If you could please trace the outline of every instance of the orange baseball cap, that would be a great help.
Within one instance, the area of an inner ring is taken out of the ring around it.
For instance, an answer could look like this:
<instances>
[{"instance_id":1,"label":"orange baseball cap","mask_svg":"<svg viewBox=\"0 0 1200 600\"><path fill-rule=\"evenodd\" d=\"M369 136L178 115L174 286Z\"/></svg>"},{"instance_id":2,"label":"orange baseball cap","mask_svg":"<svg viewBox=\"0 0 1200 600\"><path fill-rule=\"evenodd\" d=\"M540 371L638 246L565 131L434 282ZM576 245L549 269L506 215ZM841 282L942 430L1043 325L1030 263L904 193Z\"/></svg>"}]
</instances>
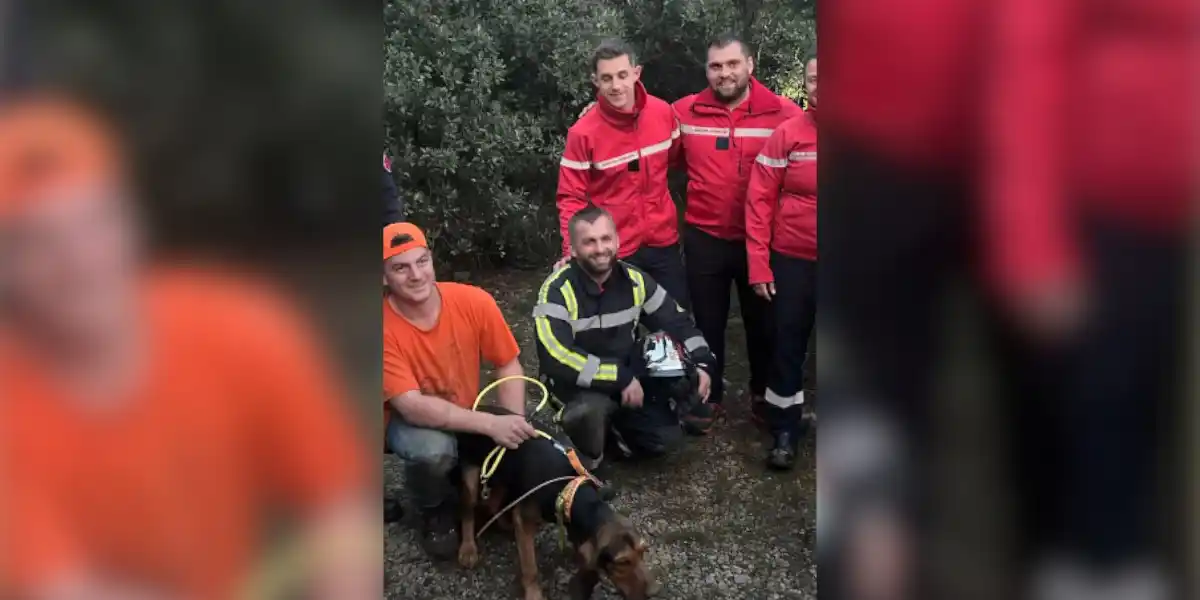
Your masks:
<instances>
[{"instance_id":1,"label":"orange baseball cap","mask_svg":"<svg viewBox=\"0 0 1200 600\"><path fill-rule=\"evenodd\" d=\"M119 137L103 118L80 104L56 96L31 96L0 104L0 219L8 218L53 190L76 185L102 184L117 181L124 173Z\"/></svg>"},{"instance_id":2,"label":"orange baseball cap","mask_svg":"<svg viewBox=\"0 0 1200 600\"><path fill-rule=\"evenodd\" d=\"M411 223L404 222L388 224L383 230L383 260L387 260L394 256L415 248L428 248L425 236L421 229Z\"/></svg>"}]
</instances>

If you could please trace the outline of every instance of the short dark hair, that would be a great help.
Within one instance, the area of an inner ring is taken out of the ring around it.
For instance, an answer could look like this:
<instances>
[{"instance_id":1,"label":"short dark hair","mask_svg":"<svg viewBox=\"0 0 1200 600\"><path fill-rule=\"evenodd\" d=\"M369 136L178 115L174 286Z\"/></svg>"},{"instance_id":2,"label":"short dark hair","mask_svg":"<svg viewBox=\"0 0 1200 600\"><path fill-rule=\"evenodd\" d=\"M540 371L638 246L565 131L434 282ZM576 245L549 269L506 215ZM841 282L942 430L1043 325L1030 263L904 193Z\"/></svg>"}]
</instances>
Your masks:
<instances>
[{"instance_id":1,"label":"short dark hair","mask_svg":"<svg viewBox=\"0 0 1200 600\"><path fill-rule=\"evenodd\" d=\"M598 69L598 63L603 60L610 60L624 56L628 57L631 65L637 65L637 58L632 46L623 40L615 38L609 38L601 42L593 52L592 57L593 73Z\"/></svg>"},{"instance_id":2,"label":"short dark hair","mask_svg":"<svg viewBox=\"0 0 1200 600\"><path fill-rule=\"evenodd\" d=\"M575 241L576 233L576 226L581 222L592 224L604 216L615 223L611 214L603 208L589 203L586 207L575 213L569 220L567 226L569 236L571 244Z\"/></svg>"},{"instance_id":3,"label":"short dark hair","mask_svg":"<svg viewBox=\"0 0 1200 600\"><path fill-rule=\"evenodd\" d=\"M707 49L721 49L735 43L739 44L745 56L749 57L753 57L753 47L735 32L729 31L720 34L712 38L708 45Z\"/></svg>"},{"instance_id":4,"label":"short dark hair","mask_svg":"<svg viewBox=\"0 0 1200 600\"><path fill-rule=\"evenodd\" d=\"M808 49L805 53L803 59L803 65L806 70L808 63L813 60L817 59L817 44L815 41Z\"/></svg>"}]
</instances>

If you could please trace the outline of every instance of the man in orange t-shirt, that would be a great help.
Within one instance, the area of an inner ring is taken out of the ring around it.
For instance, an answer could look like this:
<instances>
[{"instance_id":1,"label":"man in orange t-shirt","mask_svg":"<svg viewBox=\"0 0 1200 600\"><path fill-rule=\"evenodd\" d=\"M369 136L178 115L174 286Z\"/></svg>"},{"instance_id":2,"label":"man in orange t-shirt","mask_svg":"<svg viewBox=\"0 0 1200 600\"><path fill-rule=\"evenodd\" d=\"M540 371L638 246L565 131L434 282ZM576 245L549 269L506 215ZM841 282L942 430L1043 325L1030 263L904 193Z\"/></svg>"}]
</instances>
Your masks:
<instances>
[{"instance_id":1,"label":"man in orange t-shirt","mask_svg":"<svg viewBox=\"0 0 1200 600\"><path fill-rule=\"evenodd\" d=\"M238 277L180 269L148 270L138 241L143 234L131 208L132 192L117 135L92 111L66 99L22 96L0 105L0 277L5 282L0 320L0 597L206 600L243 594L259 567L265 513L274 507L288 510L321 553L290 572L317 586L315 598L380 598L376 482L353 425L346 391L302 318L278 295Z\"/></svg>"},{"instance_id":2,"label":"man in orange t-shirt","mask_svg":"<svg viewBox=\"0 0 1200 600\"><path fill-rule=\"evenodd\" d=\"M524 417L525 385L520 379L502 384L498 392L499 404L518 416L498 416L471 410L480 386L481 357L495 366L497 378L522 375L518 346L496 302L487 291L474 286L436 281L431 254L422 231L411 223L395 223L383 228L383 280L386 291L383 302L384 352L383 356L386 435L387 447L407 463L407 484L411 487L422 514L422 544L430 555L441 560L453 557L457 549L456 516L453 508L454 488L449 475L457 463L456 431L486 435L505 447L513 448L536 433Z\"/></svg>"}]
</instances>

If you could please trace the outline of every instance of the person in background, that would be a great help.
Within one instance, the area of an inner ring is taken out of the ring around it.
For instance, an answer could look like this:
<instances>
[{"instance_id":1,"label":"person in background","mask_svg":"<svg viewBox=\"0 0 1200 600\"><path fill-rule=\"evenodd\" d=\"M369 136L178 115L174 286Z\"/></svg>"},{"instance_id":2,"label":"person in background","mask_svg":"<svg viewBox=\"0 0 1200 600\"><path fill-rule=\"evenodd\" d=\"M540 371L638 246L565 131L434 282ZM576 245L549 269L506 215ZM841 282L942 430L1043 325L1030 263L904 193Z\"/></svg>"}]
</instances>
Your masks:
<instances>
[{"instance_id":1,"label":"person in background","mask_svg":"<svg viewBox=\"0 0 1200 600\"><path fill-rule=\"evenodd\" d=\"M573 261L555 270L542 284L534 311L537 334L539 363L555 394L567 404L562 417L564 430L581 453L597 467L609 440L629 455L656 456L670 451L682 434L678 416L663 398L648 400L638 377L635 359L640 352L634 336L640 321L653 330L662 330L684 347L698 367L697 395L706 400L711 388L712 355L706 342L693 325L687 313L674 302L669 293L644 271L618 259L619 235L611 215L593 204L577 212L568 223ZM610 440L610 422L616 436Z\"/></svg>"},{"instance_id":2,"label":"person in background","mask_svg":"<svg viewBox=\"0 0 1200 600\"><path fill-rule=\"evenodd\" d=\"M745 224L749 281L757 295L772 304L776 340L773 363L765 395L765 415L774 443L768 458L769 467L788 470L794 466L804 423L803 417L805 360L815 320L816 303L817 235L817 60L814 53L805 61L805 85L810 109L778 126L756 159L748 188Z\"/></svg>"},{"instance_id":3,"label":"person in background","mask_svg":"<svg viewBox=\"0 0 1200 600\"><path fill-rule=\"evenodd\" d=\"M677 150L678 126L669 104L647 93L640 80L642 70L632 49L624 42L612 40L603 43L594 51L592 80L597 89L596 109L588 111L569 129L560 167L557 200L564 256L555 266L560 267L571 260L570 232L567 225L572 216L591 203L612 213L621 241L617 257L651 274L682 307L687 307L689 298L679 246L677 209L668 189L667 176L670 154Z\"/></svg>"},{"instance_id":4,"label":"person in background","mask_svg":"<svg viewBox=\"0 0 1200 600\"><path fill-rule=\"evenodd\" d=\"M432 255L422 231L412 223L395 223L383 228L383 387L386 442L389 449L407 463L406 484L412 489L422 517L421 540L426 551L437 560L455 557L458 544L453 472L458 462L455 431L488 435L499 445L512 449L536 433L525 417L525 384L521 379L500 384L499 404L515 414L503 416L471 410L480 386L481 357L495 366L497 378L523 375L519 347L492 295L480 288L460 283L437 282Z\"/></svg>"},{"instance_id":5,"label":"person in background","mask_svg":"<svg viewBox=\"0 0 1200 600\"><path fill-rule=\"evenodd\" d=\"M404 221L404 203L397 190L392 172L392 160L385 152L382 159L383 173L383 189L384 225Z\"/></svg>"},{"instance_id":6,"label":"person in background","mask_svg":"<svg viewBox=\"0 0 1200 600\"><path fill-rule=\"evenodd\" d=\"M264 514L278 507L288 509L317 552L292 570L318 598L380 598L377 483L353 423L350 397L306 321L286 298L261 283L210 268L151 265L142 242L147 234L135 206L136 191L122 138L106 117L76 99L30 89L7 96L0 110L0 354L0 473L4 478L0 517L0 598L229 598L241 595L260 569Z\"/></svg>"},{"instance_id":7,"label":"person in background","mask_svg":"<svg viewBox=\"0 0 1200 600\"><path fill-rule=\"evenodd\" d=\"M680 121L681 147L676 159L688 174L686 211L683 237L687 282L697 326L711 345L716 358L711 403L699 406L689 420L694 428L705 432L720 416L724 393L725 334L730 308L730 285L736 286L746 335L750 372L749 392L756 416L762 417L768 377L773 356L773 339L769 303L754 292L748 279L744 206L753 166L766 141L783 122L803 113L795 103L770 91L753 77L755 65L752 49L742 38L729 34L715 38L708 47L706 66L709 88L676 101L673 107Z\"/></svg>"}]
</instances>

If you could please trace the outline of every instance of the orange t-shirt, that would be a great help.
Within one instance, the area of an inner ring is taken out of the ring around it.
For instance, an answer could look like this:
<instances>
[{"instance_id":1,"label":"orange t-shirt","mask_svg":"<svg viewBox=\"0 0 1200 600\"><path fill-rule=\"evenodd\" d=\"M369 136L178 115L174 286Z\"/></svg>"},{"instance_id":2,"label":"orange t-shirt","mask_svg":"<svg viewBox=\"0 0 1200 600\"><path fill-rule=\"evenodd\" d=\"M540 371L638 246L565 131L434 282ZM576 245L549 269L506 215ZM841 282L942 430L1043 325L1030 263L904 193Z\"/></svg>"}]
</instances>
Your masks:
<instances>
[{"instance_id":1,"label":"orange t-shirt","mask_svg":"<svg viewBox=\"0 0 1200 600\"><path fill-rule=\"evenodd\" d=\"M173 273L151 277L144 298L152 355L139 391L114 411L91 411L70 402L60 387L12 344L0 343L0 474L3 478L0 507L0 597L42 583L74 567L92 568L128 582L165 589L187 599L231 598L255 566L265 512L273 506L298 510L298 517L355 493L368 493L374 482L368 457L356 434L349 396L300 318L272 293L224 276Z\"/></svg>"},{"instance_id":2,"label":"orange t-shirt","mask_svg":"<svg viewBox=\"0 0 1200 600\"><path fill-rule=\"evenodd\" d=\"M464 408L471 408L480 389L480 373L481 357L496 366L506 365L519 356L519 347L493 297L483 289L465 284L439 282L437 286L441 296L442 307L438 322L428 331L420 329L395 311L385 297L383 303L383 345L385 424L391 411L386 408L387 399L412 391L444 399Z\"/></svg>"}]
</instances>

